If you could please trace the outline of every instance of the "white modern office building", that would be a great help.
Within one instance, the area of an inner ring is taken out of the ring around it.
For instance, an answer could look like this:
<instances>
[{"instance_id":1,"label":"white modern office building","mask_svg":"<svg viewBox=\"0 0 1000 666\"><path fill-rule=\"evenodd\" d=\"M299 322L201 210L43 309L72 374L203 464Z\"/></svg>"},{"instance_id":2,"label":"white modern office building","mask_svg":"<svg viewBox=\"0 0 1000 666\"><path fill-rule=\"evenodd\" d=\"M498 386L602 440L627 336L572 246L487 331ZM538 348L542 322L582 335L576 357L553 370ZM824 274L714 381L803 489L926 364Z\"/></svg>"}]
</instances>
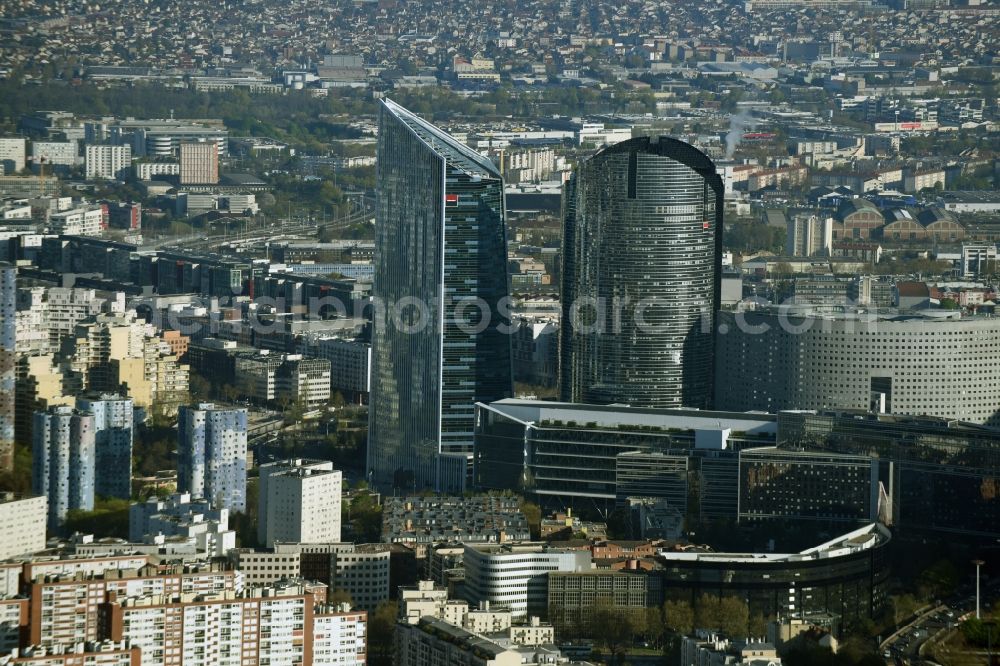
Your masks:
<instances>
[{"instance_id":1,"label":"white modern office building","mask_svg":"<svg viewBox=\"0 0 1000 666\"><path fill-rule=\"evenodd\" d=\"M590 552L553 548L541 543L523 543L494 545L478 544L466 544L463 562L466 570L466 594L471 605L487 602L492 606L509 609L515 618L531 615L544 615L548 608L548 572L572 572L588 570L592 567Z\"/></svg>"},{"instance_id":2,"label":"white modern office building","mask_svg":"<svg viewBox=\"0 0 1000 666\"><path fill-rule=\"evenodd\" d=\"M31 150L32 162L36 165L73 167L80 162L78 142L72 139L71 141L33 141Z\"/></svg>"},{"instance_id":3,"label":"white modern office building","mask_svg":"<svg viewBox=\"0 0 1000 666\"><path fill-rule=\"evenodd\" d=\"M106 225L105 210L100 206L82 206L72 209L53 213L49 216L48 227L50 232L56 234L80 236L100 236Z\"/></svg>"}]
</instances>

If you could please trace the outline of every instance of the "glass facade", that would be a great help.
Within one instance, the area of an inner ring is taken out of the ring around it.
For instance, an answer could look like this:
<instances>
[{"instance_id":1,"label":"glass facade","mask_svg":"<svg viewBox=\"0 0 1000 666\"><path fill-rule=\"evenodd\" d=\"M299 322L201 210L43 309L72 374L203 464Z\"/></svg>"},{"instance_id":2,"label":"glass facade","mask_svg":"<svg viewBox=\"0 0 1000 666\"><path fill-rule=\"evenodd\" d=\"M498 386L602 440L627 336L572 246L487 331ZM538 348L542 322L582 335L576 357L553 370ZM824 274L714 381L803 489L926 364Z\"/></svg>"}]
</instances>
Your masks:
<instances>
[{"instance_id":1,"label":"glass facade","mask_svg":"<svg viewBox=\"0 0 1000 666\"><path fill-rule=\"evenodd\" d=\"M456 471L458 463L472 452L475 402L508 398L513 392L509 312L503 311L508 292L503 184L500 174L489 161L391 101L383 101L379 113L375 271L374 276L375 324L372 349L370 428L367 466L372 481L378 486L414 490L460 491L465 475Z\"/></svg>"},{"instance_id":2,"label":"glass facade","mask_svg":"<svg viewBox=\"0 0 1000 666\"><path fill-rule=\"evenodd\" d=\"M740 451L739 520L759 520L781 518L804 520L858 522L871 522L877 518L879 484L877 460L865 455L849 455L763 448Z\"/></svg>"},{"instance_id":3,"label":"glass facade","mask_svg":"<svg viewBox=\"0 0 1000 666\"><path fill-rule=\"evenodd\" d=\"M889 572L885 551L889 541L889 533L879 526L878 542L873 547L843 555L818 558L791 558L775 561L745 555L742 562L736 557L726 560L666 560L662 574L665 599L682 600L694 605L703 594L721 597L736 596L747 601L752 613L760 613L766 617L778 615L788 617L828 614L837 615L844 624L876 616L885 605Z\"/></svg>"},{"instance_id":4,"label":"glass facade","mask_svg":"<svg viewBox=\"0 0 1000 666\"><path fill-rule=\"evenodd\" d=\"M897 529L948 533L992 540L1000 537L1000 429L929 417L909 417L882 415L864 415L854 412L825 412L789 411L778 413L779 445L842 454L872 456L878 460L880 480L887 489L891 503L891 521Z\"/></svg>"},{"instance_id":5,"label":"glass facade","mask_svg":"<svg viewBox=\"0 0 1000 666\"><path fill-rule=\"evenodd\" d=\"M478 406L474 462L474 486L480 490L511 490L526 494L547 507L600 506L608 510L631 495L664 498L696 520L736 519L740 450L775 444L774 416L685 410L663 410L542 402L512 400ZM725 448L698 448L699 434L720 436L723 430L728 431Z\"/></svg>"},{"instance_id":6,"label":"glass facade","mask_svg":"<svg viewBox=\"0 0 1000 666\"><path fill-rule=\"evenodd\" d=\"M712 405L714 313L720 300L723 185L708 157L688 144L668 137L641 137L610 146L579 165L567 188L564 206L563 314L560 347L560 390L564 401L601 404L615 402L662 408L686 406L704 408Z\"/></svg>"}]
</instances>

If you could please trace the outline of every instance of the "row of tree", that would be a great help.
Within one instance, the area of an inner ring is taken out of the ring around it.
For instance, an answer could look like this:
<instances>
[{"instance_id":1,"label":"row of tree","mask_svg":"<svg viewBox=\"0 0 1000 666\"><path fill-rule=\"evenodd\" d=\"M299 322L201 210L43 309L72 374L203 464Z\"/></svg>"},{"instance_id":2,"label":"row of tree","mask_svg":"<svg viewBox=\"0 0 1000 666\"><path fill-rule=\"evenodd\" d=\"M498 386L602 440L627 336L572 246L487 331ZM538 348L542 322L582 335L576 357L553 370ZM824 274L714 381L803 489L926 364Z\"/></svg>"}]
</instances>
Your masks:
<instances>
[{"instance_id":1,"label":"row of tree","mask_svg":"<svg viewBox=\"0 0 1000 666\"><path fill-rule=\"evenodd\" d=\"M589 639L601 646L611 655L622 655L632 644L641 643L656 650L663 647L665 637L692 635L696 627L736 639L742 639L750 636L762 638L766 635L767 619L759 613L751 614L746 601L734 596L721 597L704 593L694 604L683 600L669 600L661 607L627 607L615 604L611 597L599 597L593 605L569 612L556 605L549 609L549 618L561 639Z\"/></svg>"}]
</instances>

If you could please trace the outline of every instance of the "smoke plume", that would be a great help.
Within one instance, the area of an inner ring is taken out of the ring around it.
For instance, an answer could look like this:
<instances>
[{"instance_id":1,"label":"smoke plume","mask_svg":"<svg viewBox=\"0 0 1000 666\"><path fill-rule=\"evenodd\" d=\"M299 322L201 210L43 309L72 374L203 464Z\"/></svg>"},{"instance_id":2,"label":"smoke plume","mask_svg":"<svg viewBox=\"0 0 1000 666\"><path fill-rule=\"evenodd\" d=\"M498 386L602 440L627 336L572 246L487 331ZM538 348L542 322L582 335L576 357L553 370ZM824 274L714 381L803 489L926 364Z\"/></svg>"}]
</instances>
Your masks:
<instances>
[{"instance_id":1,"label":"smoke plume","mask_svg":"<svg viewBox=\"0 0 1000 666\"><path fill-rule=\"evenodd\" d=\"M725 137L726 149L726 159L732 159L734 153L745 130L751 125L753 118L752 114L747 111L742 111L730 117L730 127Z\"/></svg>"}]
</instances>

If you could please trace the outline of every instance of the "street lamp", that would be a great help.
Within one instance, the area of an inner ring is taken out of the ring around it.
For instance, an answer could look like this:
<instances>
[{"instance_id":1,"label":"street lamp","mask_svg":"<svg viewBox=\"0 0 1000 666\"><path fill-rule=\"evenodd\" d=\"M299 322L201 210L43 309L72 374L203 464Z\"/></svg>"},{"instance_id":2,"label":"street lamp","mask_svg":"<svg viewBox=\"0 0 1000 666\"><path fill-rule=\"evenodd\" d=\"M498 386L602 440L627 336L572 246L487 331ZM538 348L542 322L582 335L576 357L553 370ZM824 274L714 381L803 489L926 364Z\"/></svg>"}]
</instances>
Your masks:
<instances>
[{"instance_id":1,"label":"street lamp","mask_svg":"<svg viewBox=\"0 0 1000 666\"><path fill-rule=\"evenodd\" d=\"M983 560L977 559L972 562L976 568L976 620L981 619L980 610L980 572L981 566L985 563Z\"/></svg>"}]
</instances>

